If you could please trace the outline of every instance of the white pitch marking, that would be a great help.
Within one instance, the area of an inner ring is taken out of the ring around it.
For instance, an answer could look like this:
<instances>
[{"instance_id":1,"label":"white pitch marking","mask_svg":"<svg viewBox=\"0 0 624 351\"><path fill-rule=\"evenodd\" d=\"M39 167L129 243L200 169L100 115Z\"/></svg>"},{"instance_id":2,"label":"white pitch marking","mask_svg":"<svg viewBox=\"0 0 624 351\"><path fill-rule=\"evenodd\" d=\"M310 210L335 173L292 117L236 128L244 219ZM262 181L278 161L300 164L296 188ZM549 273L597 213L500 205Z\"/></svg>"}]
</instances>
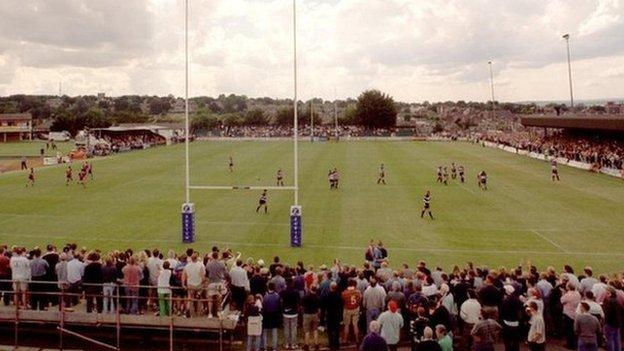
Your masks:
<instances>
[{"instance_id":1,"label":"white pitch marking","mask_svg":"<svg viewBox=\"0 0 624 351\"><path fill-rule=\"evenodd\" d=\"M538 236L561 250L565 253L572 253L567 250L552 240L535 230L531 230L531 232L532 232Z\"/></svg>"},{"instance_id":2,"label":"white pitch marking","mask_svg":"<svg viewBox=\"0 0 624 351\"><path fill-rule=\"evenodd\" d=\"M189 189L198 190L296 190L296 187L290 186L189 186Z\"/></svg>"},{"instance_id":3,"label":"white pitch marking","mask_svg":"<svg viewBox=\"0 0 624 351\"><path fill-rule=\"evenodd\" d=\"M624 257L624 253L608 252L592 252L594 253L568 251L560 247L559 248L566 251L542 251L520 250L507 250L485 249L478 250L472 249L454 249L434 248L386 247L391 252L393 251L446 253L485 254L495 255L497 254L528 255L574 255L581 256ZM216 240L211 240L207 238L208 245L216 244L223 245L249 247L264 247L287 248L289 244L239 242ZM112 239L107 237L105 238L92 238L91 241L117 242L130 243L150 243L152 244L156 242L178 244L182 244L181 240L155 239ZM322 249L356 250L362 250L362 246L346 246L304 244L303 248ZM58 236L50 235L47 240L58 240L62 238L74 239L75 238L67 235ZM40 239L43 237L38 235L18 234L22 238L35 238ZM6 235L5 232L0 234Z\"/></svg>"}]
</instances>

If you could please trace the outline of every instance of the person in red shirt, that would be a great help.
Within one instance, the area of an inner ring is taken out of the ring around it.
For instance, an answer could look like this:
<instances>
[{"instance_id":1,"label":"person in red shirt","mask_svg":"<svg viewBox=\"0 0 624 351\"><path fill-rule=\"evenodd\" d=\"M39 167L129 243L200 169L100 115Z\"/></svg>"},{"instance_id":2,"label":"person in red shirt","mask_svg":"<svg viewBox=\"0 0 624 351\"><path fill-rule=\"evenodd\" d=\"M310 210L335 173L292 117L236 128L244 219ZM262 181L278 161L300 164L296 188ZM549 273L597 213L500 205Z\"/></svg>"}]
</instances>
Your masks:
<instances>
[{"instance_id":1,"label":"person in red shirt","mask_svg":"<svg viewBox=\"0 0 624 351\"><path fill-rule=\"evenodd\" d=\"M362 293L356 289L357 284L354 279L349 279L348 286L346 290L342 292L341 298L342 297L344 309L343 313L344 331L344 338L343 342L346 344L349 338L349 332L350 326L353 326L353 330L356 344L359 342L359 335L358 324L360 308L362 301Z\"/></svg>"},{"instance_id":2,"label":"person in red shirt","mask_svg":"<svg viewBox=\"0 0 624 351\"><path fill-rule=\"evenodd\" d=\"M6 248L0 245L0 291L4 291L3 298L3 302L5 306L9 305L11 298L10 291L12 290L10 260L5 253Z\"/></svg>"},{"instance_id":3,"label":"person in red shirt","mask_svg":"<svg viewBox=\"0 0 624 351\"><path fill-rule=\"evenodd\" d=\"M67 170L66 168L66 185L68 186L71 181L73 181L72 169L71 166L68 166Z\"/></svg>"},{"instance_id":4,"label":"person in red shirt","mask_svg":"<svg viewBox=\"0 0 624 351\"><path fill-rule=\"evenodd\" d=\"M34 168L30 168L30 173L29 173L26 187L30 186L34 186L35 180Z\"/></svg>"},{"instance_id":5,"label":"person in red shirt","mask_svg":"<svg viewBox=\"0 0 624 351\"><path fill-rule=\"evenodd\" d=\"M123 282L126 295L126 312L133 314L138 314L138 302L139 286L140 282L143 277L142 269L136 264L136 256L131 256L129 260L127 265L123 267L122 271L123 275Z\"/></svg>"}]
</instances>

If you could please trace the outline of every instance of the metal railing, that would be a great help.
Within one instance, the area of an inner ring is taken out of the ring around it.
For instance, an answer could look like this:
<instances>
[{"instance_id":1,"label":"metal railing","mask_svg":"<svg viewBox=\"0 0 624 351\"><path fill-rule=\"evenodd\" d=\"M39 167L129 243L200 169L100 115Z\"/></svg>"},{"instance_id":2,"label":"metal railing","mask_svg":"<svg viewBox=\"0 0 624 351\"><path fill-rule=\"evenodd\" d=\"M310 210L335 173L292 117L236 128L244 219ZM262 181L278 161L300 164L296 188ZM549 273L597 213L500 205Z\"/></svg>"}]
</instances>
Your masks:
<instances>
[{"instance_id":1,"label":"metal railing","mask_svg":"<svg viewBox=\"0 0 624 351\"><path fill-rule=\"evenodd\" d=\"M224 299L207 296L205 288L193 290L191 295L184 287L173 287L165 288L166 294L157 294L158 288L154 286L137 285L129 286L118 283L92 284L79 282L73 283L63 283L39 280L17 281L0 279L0 322L12 322L14 326L14 347L19 345L19 332L21 324L34 323L56 324L59 338L59 349L63 349L64 333L110 350L121 350L122 337L121 332L123 328L168 330L169 350L174 350L174 331L179 330L213 333L218 333L219 350L223 350L224 334L229 333L231 344L237 321L224 315L221 303ZM107 326L115 329L115 345L107 344L68 329L67 325L82 326ZM203 314L214 311L217 317L208 317ZM156 309L158 313L151 315Z\"/></svg>"}]
</instances>

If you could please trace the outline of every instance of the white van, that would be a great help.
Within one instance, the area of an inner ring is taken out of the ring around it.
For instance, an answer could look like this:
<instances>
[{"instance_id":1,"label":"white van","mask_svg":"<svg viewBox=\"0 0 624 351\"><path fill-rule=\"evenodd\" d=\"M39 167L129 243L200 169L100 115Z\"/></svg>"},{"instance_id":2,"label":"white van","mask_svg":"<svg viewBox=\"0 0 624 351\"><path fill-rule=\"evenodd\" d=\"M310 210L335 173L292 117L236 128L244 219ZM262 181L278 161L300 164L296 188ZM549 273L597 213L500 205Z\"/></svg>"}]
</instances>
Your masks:
<instances>
[{"instance_id":1,"label":"white van","mask_svg":"<svg viewBox=\"0 0 624 351\"><path fill-rule=\"evenodd\" d=\"M50 132L48 136L48 140L53 141L61 141L66 142L64 141L69 141L71 137L70 133L67 131L63 131L59 132Z\"/></svg>"}]
</instances>

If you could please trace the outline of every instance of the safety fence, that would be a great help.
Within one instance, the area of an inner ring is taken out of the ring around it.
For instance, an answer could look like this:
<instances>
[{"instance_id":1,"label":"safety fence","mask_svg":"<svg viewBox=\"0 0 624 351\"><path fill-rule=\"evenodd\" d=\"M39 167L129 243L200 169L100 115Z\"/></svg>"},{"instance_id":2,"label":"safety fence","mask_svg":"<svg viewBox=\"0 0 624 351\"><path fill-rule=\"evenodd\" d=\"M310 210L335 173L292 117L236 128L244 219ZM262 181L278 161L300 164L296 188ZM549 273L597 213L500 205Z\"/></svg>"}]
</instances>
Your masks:
<instances>
[{"instance_id":1,"label":"safety fence","mask_svg":"<svg viewBox=\"0 0 624 351\"><path fill-rule=\"evenodd\" d=\"M123 349L122 336L123 329L146 329L168 331L169 350L173 350L177 343L174 337L177 331L193 332L199 334L199 338L208 342L206 334L217 335L216 341L219 350L223 350L227 336L231 347L239 314L223 309L222 299L215 296L208 297L205 289L186 289L179 287L162 288L159 293L157 287L140 285L126 286L115 283L101 284L73 283L63 283L33 280L25 281L0 280L0 324L12 324L14 335L14 347L20 346L20 329L29 324L54 325L58 334L58 348L63 350L66 335L79 339L101 349L119 350ZM115 331L114 344L108 344L69 329L69 327L92 328L106 327Z\"/></svg>"}]
</instances>

